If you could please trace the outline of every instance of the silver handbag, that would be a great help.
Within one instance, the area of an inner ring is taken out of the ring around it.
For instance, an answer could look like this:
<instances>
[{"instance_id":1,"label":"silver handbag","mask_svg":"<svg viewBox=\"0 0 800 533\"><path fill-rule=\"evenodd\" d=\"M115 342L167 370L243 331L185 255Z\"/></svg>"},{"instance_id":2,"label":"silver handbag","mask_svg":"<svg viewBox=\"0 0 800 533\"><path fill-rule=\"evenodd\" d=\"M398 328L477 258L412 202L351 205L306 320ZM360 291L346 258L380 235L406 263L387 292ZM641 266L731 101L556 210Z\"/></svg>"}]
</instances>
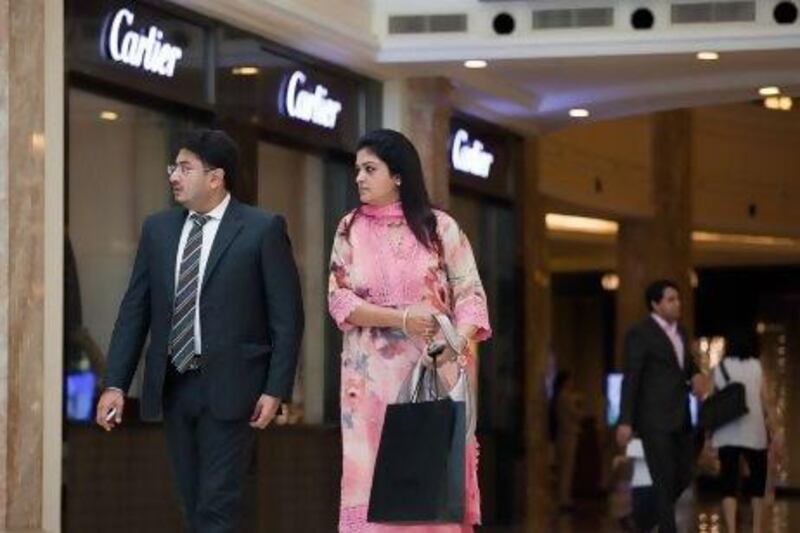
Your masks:
<instances>
[{"instance_id":1,"label":"silver handbag","mask_svg":"<svg viewBox=\"0 0 800 533\"><path fill-rule=\"evenodd\" d=\"M476 427L476 416L475 399L470 388L468 375L466 369L459 364L456 381L451 387L434 371L425 366L421 357L414 366L400 389L396 403L404 403L422 401L430 401L447 397L455 401L464 402L465 406L466 422L465 426L467 439L474 435ZM460 350L458 334L449 318L443 314L433 315L440 326L445 342L438 341L430 344L427 349L428 355L435 357L442 352L447 345L457 354Z\"/></svg>"}]
</instances>

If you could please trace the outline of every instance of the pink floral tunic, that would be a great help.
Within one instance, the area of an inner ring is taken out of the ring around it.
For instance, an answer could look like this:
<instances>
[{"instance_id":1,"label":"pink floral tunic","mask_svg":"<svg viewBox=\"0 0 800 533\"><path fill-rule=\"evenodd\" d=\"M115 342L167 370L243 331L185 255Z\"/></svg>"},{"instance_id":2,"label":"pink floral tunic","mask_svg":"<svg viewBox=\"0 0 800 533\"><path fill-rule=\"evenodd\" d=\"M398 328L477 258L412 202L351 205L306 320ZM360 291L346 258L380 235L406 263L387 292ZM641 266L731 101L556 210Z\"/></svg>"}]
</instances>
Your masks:
<instances>
[{"instance_id":1,"label":"pink floral tunic","mask_svg":"<svg viewBox=\"0 0 800 533\"><path fill-rule=\"evenodd\" d=\"M448 314L456 326L467 324L477 326L476 340L484 340L490 336L486 298L469 242L454 220L444 212L436 211L437 227L443 249L443 259L420 244L406 224L400 202L382 207L362 205L347 237L343 231L352 218L351 212L340 223L333 246L329 284L329 311L344 334L341 377L341 423L343 442L343 469L339 531L350 533L398 532L437 533L472 531L472 525L480 523L480 506L477 479L477 443L473 437L467 444L465 521L463 525L425 525L403 526L368 523L366 518L375 460L377 454L386 405L395 402L402 384L425 348L424 340L407 337L400 329L388 328L358 327L348 322L349 315L364 302L386 307L404 308L413 304L425 302Z\"/></svg>"}]
</instances>

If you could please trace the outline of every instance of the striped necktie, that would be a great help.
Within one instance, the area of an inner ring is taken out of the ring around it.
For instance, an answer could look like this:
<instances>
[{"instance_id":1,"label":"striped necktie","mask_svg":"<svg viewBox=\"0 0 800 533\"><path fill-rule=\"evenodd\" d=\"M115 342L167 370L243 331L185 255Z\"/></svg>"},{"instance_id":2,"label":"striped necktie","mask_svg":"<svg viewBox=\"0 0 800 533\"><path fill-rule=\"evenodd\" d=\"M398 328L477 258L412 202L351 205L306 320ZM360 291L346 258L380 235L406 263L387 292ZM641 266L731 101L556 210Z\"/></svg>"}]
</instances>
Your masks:
<instances>
[{"instance_id":1,"label":"striped necktie","mask_svg":"<svg viewBox=\"0 0 800 533\"><path fill-rule=\"evenodd\" d=\"M203 237L203 225L211 218L206 215L191 214L192 225L182 255L173 309L170 342L171 361L179 373L186 371L190 365L195 354L194 345L195 338L194 323Z\"/></svg>"}]
</instances>

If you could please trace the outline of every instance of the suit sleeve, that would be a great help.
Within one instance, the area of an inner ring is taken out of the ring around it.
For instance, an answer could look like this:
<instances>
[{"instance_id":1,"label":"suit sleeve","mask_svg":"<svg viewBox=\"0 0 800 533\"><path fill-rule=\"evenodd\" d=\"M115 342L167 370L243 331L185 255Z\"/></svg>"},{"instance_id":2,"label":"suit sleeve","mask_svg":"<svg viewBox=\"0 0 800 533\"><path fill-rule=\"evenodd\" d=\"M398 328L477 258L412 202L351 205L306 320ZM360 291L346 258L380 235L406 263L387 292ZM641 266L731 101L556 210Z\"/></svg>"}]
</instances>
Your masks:
<instances>
[{"instance_id":1,"label":"suit sleeve","mask_svg":"<svg viewBox=\"0 0 800 533\"><path fill-rule=\"evenodd\" d=\"M120 305L109 348L105 378L105 387L112 387L127 391L137 367L150 325L150 304L151 292L149 266L149 238L148 221L143 224L135 261L127 290Z\"/></svg>"},{"instance_id":2,"label":"suit sleeve","mask_svg":"<svg viewBox=\"0 0 800 533\"><path fill-rule=\"evenodd\" d=\"M633 408L639 394L645 358L645 347L640 335L634 329L629 331L626 335L624 343L624 377L622 387L621 409L619 423L621 425L633 425Z\"/></svg>"},{"instance_id":3,"label":"suit sleeve","mask_svg":"<svg viewBox=\"0 0 800 533\"><path fill-rule=\"evenodd\" d=\"M688 339L686 335L682 335L684 347L685 372L689 381L696 375L702 373L698 366L692 353Z\"/></svg>"},{"instance_id":4,"label":"suit sleeve","mask_svg":"<svg viewBox=\"0 0 800 533\"><path fill-rule=\"evenodd\" d=\"M283 217L275 216L266 227L261 246L261 267L269 320L269 331L273 344L273 348L268 376L263 390L265 394L287 400L291 397L300 345L304 326L304 317L299 277Z\"/></svg>"}]
</instances>

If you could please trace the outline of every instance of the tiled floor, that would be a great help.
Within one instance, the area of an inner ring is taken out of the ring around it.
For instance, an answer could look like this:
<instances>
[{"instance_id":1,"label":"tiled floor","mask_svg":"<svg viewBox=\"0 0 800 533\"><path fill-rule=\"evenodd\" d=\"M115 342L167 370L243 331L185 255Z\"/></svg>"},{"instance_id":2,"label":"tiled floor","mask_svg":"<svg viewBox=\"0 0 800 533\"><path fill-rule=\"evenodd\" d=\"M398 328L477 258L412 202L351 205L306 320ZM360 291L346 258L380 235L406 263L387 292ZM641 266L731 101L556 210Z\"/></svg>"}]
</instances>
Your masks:
<instances>
[{"instance_id":1,"label":"tiled floor","mask_svg":"<svg viewBox=\"0 0 800 533\"><path fill-rule=\"evenodd\" d=\"M541 533L615 533L624 531L611 514L608 504L601 500L582 500L577 502L573 512L552 517L548 530ZM677 513L679 530L684 533L725 533L720 502L711 500L696 501L690 491L680 500ZM767 522L764 531L771 533L791 533L800 530L800 498L781 498L776 501L767 515ZM751 514L748 505L740 510L740 532L747 533L751 532ZM522 528L511 526L487 526L479 529L479 533L517 533Z\"/></svg>"}]
</instances>

